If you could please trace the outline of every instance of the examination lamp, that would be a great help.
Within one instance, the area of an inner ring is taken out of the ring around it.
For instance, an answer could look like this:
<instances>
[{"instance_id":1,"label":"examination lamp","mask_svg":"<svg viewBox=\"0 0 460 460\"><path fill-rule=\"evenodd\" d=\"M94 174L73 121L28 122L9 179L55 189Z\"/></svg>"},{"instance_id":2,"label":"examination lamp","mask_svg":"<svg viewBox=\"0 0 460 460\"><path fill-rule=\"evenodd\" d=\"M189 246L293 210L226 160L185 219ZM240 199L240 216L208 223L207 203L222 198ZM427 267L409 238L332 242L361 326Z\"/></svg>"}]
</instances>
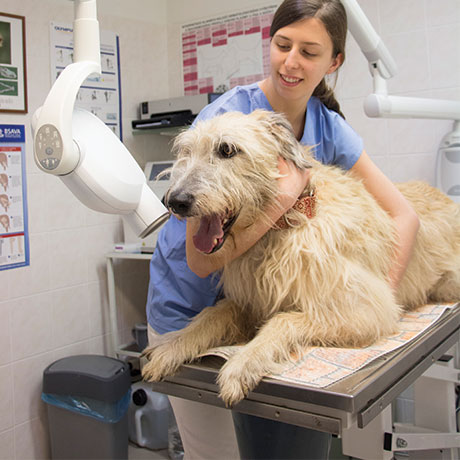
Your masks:
<instances>
[{"instance_id":1,"label":"examination lamp","mask_svg":"<svg viewBox=\"0 0 460 460\"><path fill-rule=\"evenodd\" d=\"M74 107L79 88L86 78L92 74L101 74L99 30L96 7L96 0L75 0L74 5L75 19L73 24L74 30L74 62L64 69L52 87L42 107L35 112L32 122L34 153L36 164L43 171L58 176L77 198L88 207L99 212L122 215L140 238L146 237L165 222L170 214L148 185L143 171L126 148L114 133L98 118L88 111Z\"/></svg>"},{"instance_id":2,"label":"examination lamp","mask_svg":"<svg viewBox=\"0 0 460 460\"><path fill-rule=\"evenodd\" d=\"M390 96L387 93L386 81L397 73L397 66L390 53L364 13L356 0L340 0L346 9L349 31L355 40L368 61L371 74L373 78L374 92L365 98L364 107L365 113L370 117L405 118L416 118L460 120L460 103L455 101L421 98Z\"/></svg>"},{"instance_id":3,"label":"examination lamp","mask_svg":"<svg viewBox=\"0 0 460 460\"><path fill-rule=\"evenodd\" d=\"M454 201L460 204L460 101L394 96L388 95L386 81L396 74L397 68L393 58L365 15L356 0L341 0L346 10L349 30L367 59L373 80L373 93L367 96L364 102L364 111L368 117L441 119L454 120L453 129L443 137L438 153L436 165L436 185Z\"/></svg>"}]
</instances>

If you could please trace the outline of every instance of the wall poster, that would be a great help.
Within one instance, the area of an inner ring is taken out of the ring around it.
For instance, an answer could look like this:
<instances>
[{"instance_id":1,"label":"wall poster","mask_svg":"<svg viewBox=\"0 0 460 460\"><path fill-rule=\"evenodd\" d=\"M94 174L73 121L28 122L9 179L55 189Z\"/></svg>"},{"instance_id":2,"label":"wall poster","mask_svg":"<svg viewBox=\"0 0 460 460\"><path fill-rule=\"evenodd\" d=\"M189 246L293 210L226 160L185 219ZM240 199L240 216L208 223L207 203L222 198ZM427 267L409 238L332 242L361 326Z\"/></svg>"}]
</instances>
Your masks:
<instances>
[{"instance_id":1,"label":"wall poster","mask_svg":"<svg viewBox=\"0 0 460 460\"><path fill-rule=\"evenodd\" d=\"M0 124L0 270L15 268L29 265L29 247L26 184L25 159L25 125L14 125Z\"/></svg>"},{"instance_id":2,"label":"wall poster","mask_svg":"<svg viewBox=\"0 0 460 460\"><path fill-rule=\"evenodd\" d=\"M269 51L270 41L269 30L277 5L272 5L183 25L181 30L182 34L183 80L185 95L191 95L214 92L224 92L237 85L243 85L253 83L262 79L269 74Z\"/></svg>"},{"instance_id":3,"label":"wall poster","mask_svg":"<svg viewBox=\"0 0 460 460\"><path fill-rule=\"evenodd\" d=\"M98 76L94 75L88 77L82 85L77 95L75 106L87 110L97 116L122 140L121 99L121 85L118 36L114 32L100 30L100 44L102 75ZM73 63L73 25L52 22L50 27L51 59L51 85L56 80L62 70L69 64Z\"/></svg>"}]
</instances>

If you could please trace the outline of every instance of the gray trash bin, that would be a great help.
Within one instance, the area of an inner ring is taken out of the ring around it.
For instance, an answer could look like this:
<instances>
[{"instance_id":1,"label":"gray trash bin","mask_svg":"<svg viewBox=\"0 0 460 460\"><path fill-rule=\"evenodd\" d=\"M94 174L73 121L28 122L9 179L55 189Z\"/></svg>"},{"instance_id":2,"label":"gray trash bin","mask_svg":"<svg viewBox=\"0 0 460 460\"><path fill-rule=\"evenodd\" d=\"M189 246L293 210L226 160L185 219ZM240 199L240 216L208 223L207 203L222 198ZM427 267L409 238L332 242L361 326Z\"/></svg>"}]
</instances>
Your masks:
<instances>
[{"instance_id":1,"label":"gray trash bin","mask_svg":"<svg viewBox=\"0 0 460 460\"><path fill-rule=\"evenodd\" d=\"M128 364L109 357L97 355L79 355L61 359L51 364L44 371L42 400L47 404L52 459L128 459L128 424L127 411L130 402L131 380Z\"/></svg>"}]
</instances>

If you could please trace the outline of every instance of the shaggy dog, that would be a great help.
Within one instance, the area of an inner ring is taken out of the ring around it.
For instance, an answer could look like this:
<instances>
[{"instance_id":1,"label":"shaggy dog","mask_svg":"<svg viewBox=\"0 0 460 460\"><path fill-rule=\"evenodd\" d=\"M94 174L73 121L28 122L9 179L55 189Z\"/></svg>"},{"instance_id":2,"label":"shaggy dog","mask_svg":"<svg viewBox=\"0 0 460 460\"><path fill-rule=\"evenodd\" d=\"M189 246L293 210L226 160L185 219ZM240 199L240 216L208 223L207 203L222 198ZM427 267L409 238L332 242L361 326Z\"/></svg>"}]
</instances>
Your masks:
<instances>
[{"instance_id":1,"label":"shaggy dog","mask_svg":"<svg viewBox=\"0 0 460 460\"><path fill-rule=\"evenodd\" d=\"M277 371L279 364L288 361L292 353L311 345L350 347L366 346L397 331L397 323L403 309L412 309L430 301L445 302L458 300L460 296L460 207L436 189L420 182L405 183L398 186L418 214L421 224L412 258L396 295L389 286L388 274L393 260L396 237L393 221L353 175L336 167L323 165L312 158L310 150L298 144L285 117L272 112L256 111L249 115L228 113L204 122L178 136L175 145L178 157L172 172L172 185L166 197L169 208L181 218L196 217L201 219L200 228L192 240L199 250L213 257L220 251L231 251L234 247L232 233L242 231L258 220L267 218L263 211L277 201L278 156L291 161L299 168L311 168L309 183L303 197L250 250L223 267L221 279L225 297L214 306L205 309L183 330L166 334L143 353L150 361L143 367L143 377L150 381L157 381L173 373L184 363L215 346L246 343L244 347L223 366L218 377L221 397L228 406L234 405L254 389L263 376Z\"/></svg>"}]
</instances>

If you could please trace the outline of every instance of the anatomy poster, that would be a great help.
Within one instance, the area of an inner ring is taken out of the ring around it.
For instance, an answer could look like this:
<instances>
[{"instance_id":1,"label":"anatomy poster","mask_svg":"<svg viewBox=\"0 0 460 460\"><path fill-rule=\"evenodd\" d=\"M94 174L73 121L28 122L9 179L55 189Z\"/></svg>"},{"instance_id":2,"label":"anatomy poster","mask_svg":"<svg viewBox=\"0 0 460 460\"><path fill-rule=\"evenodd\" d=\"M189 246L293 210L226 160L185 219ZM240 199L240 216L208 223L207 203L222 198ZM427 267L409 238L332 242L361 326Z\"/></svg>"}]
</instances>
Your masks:
<instances>
[{"instance_id":1,"label":"anatomy poster","mask_svg":"<svg viewBox=\"0 0 460 460\"><path fill-rule=\"evenodd\" d=\"M29 265L29 250L26 186L25 161L25 125L8 125L0 124L0 270L20 267Z\"/></svg>"},{"instance_id":2,"label":"anatomy poster","mask_svg":"<svg viewBox=\"0 0 460 460\"><path fill-rule=\"evenodd\" d=\"M277 6L273 5L196 22L182 26L182 47L184 94L191 95L214 92L224 92L235 86L253 83L262 79L269 74L269 52L270 40L269 31L273 16Z\"/></svg>"},{"instance_id":3,"label":"anatomy poster","mask_svg":"<svg viewBox=\"0 0 460 460\"><path fill-rule=\"evenodd\" d=\"M100 47L102 75L90 75L82 85L77 95L75 106L87 110L100 118L122 140L121 103L121 87L118 37L114 32L100 30ZM52 22L50 32L51 54L51 73L52 85L66 65L73 63L73 29L71 25Z\"/></svg>"}]
</instances>

